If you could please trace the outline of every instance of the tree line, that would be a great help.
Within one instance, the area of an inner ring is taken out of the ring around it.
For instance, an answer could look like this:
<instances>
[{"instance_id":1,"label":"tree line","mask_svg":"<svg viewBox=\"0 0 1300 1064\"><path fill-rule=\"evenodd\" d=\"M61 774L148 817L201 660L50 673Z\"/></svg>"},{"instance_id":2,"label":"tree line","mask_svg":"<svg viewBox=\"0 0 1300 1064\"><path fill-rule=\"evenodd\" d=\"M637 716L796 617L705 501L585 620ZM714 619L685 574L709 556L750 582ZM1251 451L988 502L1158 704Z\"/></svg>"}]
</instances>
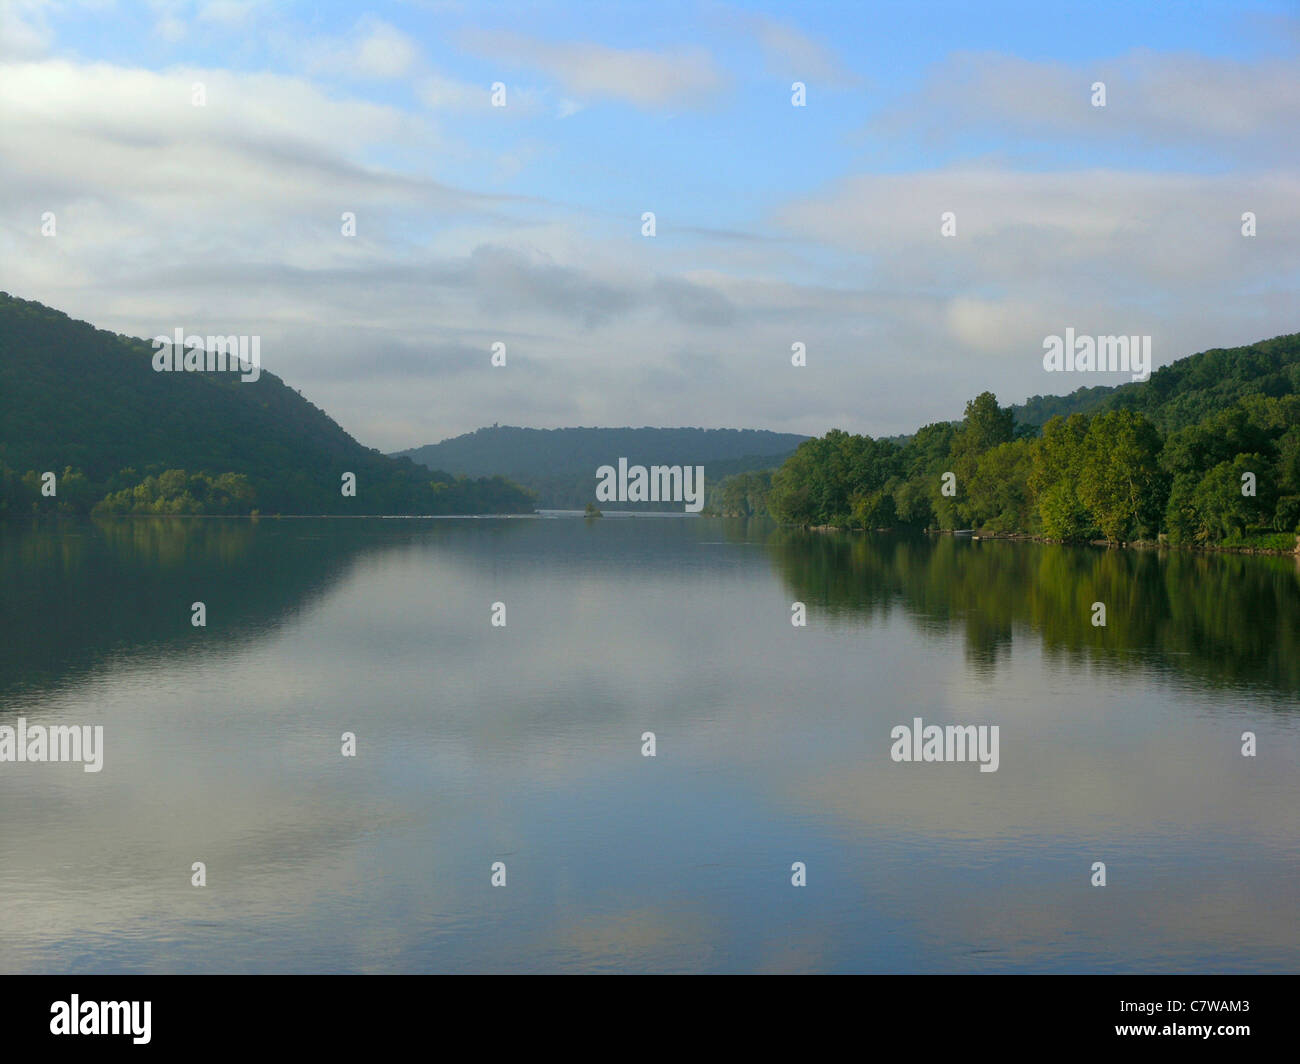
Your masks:
<instances>
[{"instance_id":1,"label":"tree line","mask_svg":"<svg viewBox=\"0 0 1300 1064\"><path fill-rule=\"evenodd\" d=\"M21 475L0 462L0 515L38 514L221 515L255 515L259 513L453 514L460 513L512 513L532 511L532 494L501 477L471 479L426 471L406 463L394 473L368 479L360 472L356 498L343 497L340 487L326 488L320 478L291 473L270 489L241 473L219 473L170 469L140 475L130 467L103 481L92 481L83 471L69 467L52 476L31 470Z\"/></svg>"},{"instance_id":2,"label":"tree line","mask_svg":"<svg viewBox=\"0 0 1300 1064\"><path fill-rule=\"evenodd\" d=\"M917 528L1031 534L1064 541L1102 539L1119 543L1166 537L1169 542L1293 548L1300 523L1300 396L1251 394L1198 421L1166 433L1146 413L1126 407L1050 419L1041 429L1016 423L1011 407L1001 407L990 391L968 402L961 422L928 424L903 444L835 430L801 445L774 475L764 503L772 515L786 524L855 528Z\"/></svg>"}]
</instances>

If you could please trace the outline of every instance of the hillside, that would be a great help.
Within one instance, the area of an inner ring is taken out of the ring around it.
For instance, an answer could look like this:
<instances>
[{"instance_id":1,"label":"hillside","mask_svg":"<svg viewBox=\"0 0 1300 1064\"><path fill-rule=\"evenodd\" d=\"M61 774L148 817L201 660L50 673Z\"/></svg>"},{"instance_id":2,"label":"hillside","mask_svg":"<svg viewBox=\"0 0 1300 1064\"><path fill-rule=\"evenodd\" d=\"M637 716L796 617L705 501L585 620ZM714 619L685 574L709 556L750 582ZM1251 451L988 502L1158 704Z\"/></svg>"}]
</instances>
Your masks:
<instances>
[{"instance_id":1,"label":"hillside","mask_svg":"<svg viewBox=\"0 0 1300 1064\"><path fill-rule=\"evenodd\" d=\"M1281 396L1300 392L1300 358L1297 354L1295 333L1232 349L1213 349L1179 359L1153 372L1149 380L1106 386L1082 387L1066 396L1035 396L1012 408L1017 423L1039 428L1054 416L1068 417L1075 413L1090 414L1121 409L1140 411L1164 432L1176 431L1196 423L1213 412L1227 408L1248 395Z\"/></svg>"},{"instance_id":2,"label":"hillside","mask_svg":"<svg viewBox=\"0 0 1300 1064\"><path fill-rule=\"evenodd\" d=\"M807 436L758 430L683 428L590 428L536 429L494 425L455 438L398 453L419 463L466 475L502 474L536 492L540 508L581 508L594 499L597 468L627 458L629 464L704 465L707 485L715 484L728 475L779 466ZM629 504L627 508L674 509L681 505Z\"/></svg>"},{"instance_id":3,"label":"hillside","mask_svg":"<svg viewBox=\"0 0 1300 1064\"><path fill-rule=\"evenodd\" d=\"M532 511L531 500L516 486L500 481L457 481L455 476L388 457L357 442L326 414L268 371L249 382L230 372L156 372L151 342L100 330L43 305L0 293L0 511L85 510L117 492L113 510L140 512L387 513L509 512ZM39 476L46 471L58 473L58 495L48 499L39 492ZM356 474L356 497L341 495L343 473Z\"/></svg>"},{"instance_id":4,"label":"hillside","mask_svg":"<svg viewBox=\"0 0 1300 1064\"><path fill-rule=\"evenodd\" d=\"M802 445L775 475L762 502L781 520L799 524L877 528L899 526L1036 534L1063 540L1103 537L1111 542L1166 537L1170 542L1292 550L1300 527L1300 333L1235 348L1210 350L1177 361L1153 373L1149 380L1107 388L1080 389L1068 397L1035 397L1020 407L1001 407L988 391L969 402L961 422L937 422L920 429L902 444L836 431Z\"/></svg>"},{"instance_id":5,"label":"hillside","mask_svg":"<svg viewBox=\"0 0 1300 1064\"><path fill-rule=\"evenodd\" d=\"M1098 385L1079 388L1065 396L1037 395L1011 407L1016 424L1038 429L1053 417L1068 417L1075 413L1090 414L1102 408L1116 392L1118 386Z\"/></svg>"},{"instance_id":6,"label":"hillside","mask_svg":"<svg viewBox=\"0 0 1300 1064\"><path fill-rule=\"evenodd\" d=\"M1195 425L1214 413L1225 410L1248 396L1280 397L1300 394L1300 334L1290 334L1231 349L1212 349L1174 362L1154 372L1148 381L1125 384L1115 388L1099 410L1129 409L1142 413L1167 434Z\"/></svg>"}]
</instances>

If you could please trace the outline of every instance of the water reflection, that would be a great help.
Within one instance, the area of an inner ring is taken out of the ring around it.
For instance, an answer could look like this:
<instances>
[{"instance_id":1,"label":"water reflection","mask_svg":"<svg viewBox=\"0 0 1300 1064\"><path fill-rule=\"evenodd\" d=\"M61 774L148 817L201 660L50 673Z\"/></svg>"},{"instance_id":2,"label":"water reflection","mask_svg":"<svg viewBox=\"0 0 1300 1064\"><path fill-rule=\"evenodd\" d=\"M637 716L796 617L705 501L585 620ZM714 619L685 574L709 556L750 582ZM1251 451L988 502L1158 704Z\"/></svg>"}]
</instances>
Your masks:
<instances>
[{"instance_id":1,"label":"water reflection","mask_svg":"<svg viewBox=\"0 0 1300 1064\"><path fill-rule=\"evenodd\" d=\"M779 530L772 537L773 550L791 595L817 605L834 621L886 618L892 609L901 608L922 628L961 631L968 660L975 670L992 669L1011 652L1014 632L1038 640L1050 657L1077 664L1087 661L1115 669L1159 669L1212 685L1239 686L1293 697L1300 689L1300 558L1121 550L949 537L905 537L860 534L822 535ZM1094 602L1106 605L1106 626L1092 625Z\"/></svg>"},{"instance_id":2,"label":"water reflection","mask_svg":"<svg viewBox=\"0 0 1300 1064\"><path fill-rule=\"evenodd\" d=\"M17 717L105 725L105 770L95 775L61 765L0 765L0 966L12 971L902 970L1293 970L1300 961L1296 685L1293 657L1300 593L1292 559L1149 554L940 539L788 533L754 521L212 521L175 520L0 526L1 723ZM913 717L1002 727L1002 765L994 775L961 765L896 765L888 757L890 727ZM1108 862L1110 886L1088 886L1091 861ZM1260 757L1240 757L1242 731L1259 734ZM208 628L188 625L193 600L208 603ZM793 599L809 604L808 628L789 624ZM192 861L208 863L209 887L190 887ZM508 887L489 886L492 861L508 863ZM358 758L339 757L342 732L357 734ZM790 886L792 861L807 863L809 887ZM1092 602L1108 604L1107 628L1090 625ZM644 731L657 733L658 757L640 756ZM496 601L508 606L507 627L489 623Z\"/></svg>"}]
</instances>

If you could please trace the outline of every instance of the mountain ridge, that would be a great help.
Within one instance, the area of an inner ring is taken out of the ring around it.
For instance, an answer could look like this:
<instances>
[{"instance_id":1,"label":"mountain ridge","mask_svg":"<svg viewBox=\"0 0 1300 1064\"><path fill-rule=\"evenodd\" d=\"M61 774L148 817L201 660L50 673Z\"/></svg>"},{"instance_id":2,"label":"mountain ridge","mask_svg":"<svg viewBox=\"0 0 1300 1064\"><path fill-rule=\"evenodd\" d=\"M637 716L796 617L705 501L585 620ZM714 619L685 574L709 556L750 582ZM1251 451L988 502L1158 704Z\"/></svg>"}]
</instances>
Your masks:
<instances>
[{"instance_id":1,"label":"mountain ridge","mask_svg":"<svg viewBox=\"0 0 1300 1064\"><path fill-rule=\"evenodd\" d=\"M537 493L540 508L581 508L595 499L596 469L625 457L631 465L703 465L709 484L734 474L778 466L809 436L758 429L709 429L697 427L598 427L578 426L550 429L492 425L440 442L393 453L418 463L448 469L460 475L503 475ZM628 509L680 509L680 503L649 504L628 503Z\"/></svg>"},{"instance_id":2,"label":"mountain ridge","mask_svg":"<svg viewBox=\"0 0 1300 1064\"><path fill-rule=\"evenodd\" d=\"M469 481L387 456L358 442L325 412L269 371L248 382L226 372L155 372L153 347L149 341L103 330L41 303L0 292L0 512L107 509L117 512L184 513L377 513L528 512L533 508L527 492L502 480ZM356 475L356 496L343 495L343 474ZM54 496L41 493L45 473L55 474Z\"/></svg>"}]
</instances>

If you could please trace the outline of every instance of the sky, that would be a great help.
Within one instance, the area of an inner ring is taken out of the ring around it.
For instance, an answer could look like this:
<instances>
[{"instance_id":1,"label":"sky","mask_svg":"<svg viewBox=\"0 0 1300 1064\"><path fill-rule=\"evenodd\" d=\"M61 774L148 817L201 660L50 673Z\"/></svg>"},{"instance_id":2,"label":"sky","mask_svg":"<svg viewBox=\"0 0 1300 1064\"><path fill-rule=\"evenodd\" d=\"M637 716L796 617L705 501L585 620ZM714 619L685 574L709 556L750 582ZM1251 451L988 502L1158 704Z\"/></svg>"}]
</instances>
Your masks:
<instances>
[{"instance_id":1,"label":"sky","mask_svg":"<svg viewBox=\"0 0 1300 1064\"><path fill-rule=\"evenodd\" d=\"M1045 371L1044 338L1064 334L1151 336L1153 364L1300 330L1300 3L647 3L599 2L307 4L225 0L0 0L0 288L114 331L148 338L175 332L260 336L263 370L278 374L365 444L392 452L490 425L694 426L891 435L960 416L966 401L987 388L1004 403L1131 379L1128 374Z\"/></svg>"}]
</instances>

